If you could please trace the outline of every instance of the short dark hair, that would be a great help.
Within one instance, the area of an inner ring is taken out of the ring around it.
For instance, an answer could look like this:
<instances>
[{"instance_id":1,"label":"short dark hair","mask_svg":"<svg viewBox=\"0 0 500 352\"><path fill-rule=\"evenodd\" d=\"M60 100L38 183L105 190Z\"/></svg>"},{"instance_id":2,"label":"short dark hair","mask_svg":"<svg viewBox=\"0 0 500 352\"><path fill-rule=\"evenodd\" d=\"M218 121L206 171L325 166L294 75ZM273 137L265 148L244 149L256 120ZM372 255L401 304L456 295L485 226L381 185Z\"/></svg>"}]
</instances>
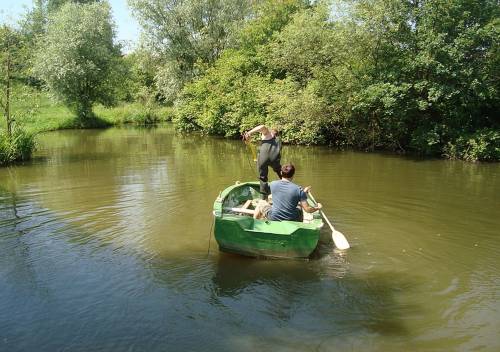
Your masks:
<instances>
[{"instance_id":1,"label":"short dark hair","mask_svg":"<svg viewBox=\"0 0 500 352\"><path fill-rule=\"evenodd\" d=\"M281 176L287 178L291 178L293 177L295 172L295 168L293 164L291 163L287 163L289 164L286 164L281 167Z\"/></svg>"}]
</instances>

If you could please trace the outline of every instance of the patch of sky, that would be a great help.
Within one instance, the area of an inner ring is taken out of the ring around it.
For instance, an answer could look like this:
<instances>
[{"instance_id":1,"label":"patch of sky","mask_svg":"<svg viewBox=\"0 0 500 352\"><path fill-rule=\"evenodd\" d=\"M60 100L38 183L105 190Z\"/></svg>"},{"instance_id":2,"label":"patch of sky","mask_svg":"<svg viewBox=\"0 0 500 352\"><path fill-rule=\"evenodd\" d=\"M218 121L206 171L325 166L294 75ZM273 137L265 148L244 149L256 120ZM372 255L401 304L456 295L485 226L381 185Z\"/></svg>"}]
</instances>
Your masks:
<instances>
[{"instance_id":1,"label":"patch of sky","mask_svg":"<svg viewBox=\"0 0 500 352\"><path fill-rule=\"evenodd\" d=\"M138 41L140 29L137 20L132 16L131 11L128 7L126 1L122 0L110 0L109 3L111 4L113 15L116 25L116 40L122 45L124 53L132 50ZM33 6L33 0L0 0L0 24L16 25L22 18Z\"/></svg>"}]
</instances>

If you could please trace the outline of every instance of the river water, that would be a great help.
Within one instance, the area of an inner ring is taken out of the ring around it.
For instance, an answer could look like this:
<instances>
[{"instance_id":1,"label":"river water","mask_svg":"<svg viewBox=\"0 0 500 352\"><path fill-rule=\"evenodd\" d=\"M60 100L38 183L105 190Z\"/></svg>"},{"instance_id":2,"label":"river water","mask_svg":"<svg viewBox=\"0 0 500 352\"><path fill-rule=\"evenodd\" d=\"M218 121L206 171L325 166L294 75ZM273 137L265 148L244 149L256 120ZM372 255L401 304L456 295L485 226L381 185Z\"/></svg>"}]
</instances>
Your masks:
<instances>
[{"instance_id":1,"label":"river water","mask_svg":"<svg viewBox=\"0 0 500 352\"><path fill-rule=\"evenodd\" d=\"M327 148L285 146L283 161L293 161L297 167L296 184L309 185L338 229L345 234L353 247L343 253L336 250L325 228L319 247L310 260L257 260L220 253L211 233L213 202L220 191L237 180L255 179L250 153L241 142L196 135L179 135L169 125L153 129L119 128L100 130L50 132L41 136L39 148L32 162L0 170L0 351L416 351L499 351L500 343L500 164L475 164L438 160L422 160L389 155L334 151Z\"/></svg>"}]
</instances>

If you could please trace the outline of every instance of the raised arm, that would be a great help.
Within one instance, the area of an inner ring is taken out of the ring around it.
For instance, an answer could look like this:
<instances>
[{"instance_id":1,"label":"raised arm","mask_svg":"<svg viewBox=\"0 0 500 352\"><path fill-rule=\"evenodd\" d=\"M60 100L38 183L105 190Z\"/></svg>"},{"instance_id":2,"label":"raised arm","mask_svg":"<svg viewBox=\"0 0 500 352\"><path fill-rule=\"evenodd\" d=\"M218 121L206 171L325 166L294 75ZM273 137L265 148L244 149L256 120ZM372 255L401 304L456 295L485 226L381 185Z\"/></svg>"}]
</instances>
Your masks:
<instances>
[{"instance_id":1,"label":"raised arm","mask_svg":"<svg viewBox=\"0 0 500 352\"><path fill-rule=\"evenodd\" d=\"M256 132L260 132L264 137L268 137L269 134L270 136L270 132L268 128L264 125L259 125L244 133L245 140L249 138L252 134Z\"/></svg>"}]
</instances>

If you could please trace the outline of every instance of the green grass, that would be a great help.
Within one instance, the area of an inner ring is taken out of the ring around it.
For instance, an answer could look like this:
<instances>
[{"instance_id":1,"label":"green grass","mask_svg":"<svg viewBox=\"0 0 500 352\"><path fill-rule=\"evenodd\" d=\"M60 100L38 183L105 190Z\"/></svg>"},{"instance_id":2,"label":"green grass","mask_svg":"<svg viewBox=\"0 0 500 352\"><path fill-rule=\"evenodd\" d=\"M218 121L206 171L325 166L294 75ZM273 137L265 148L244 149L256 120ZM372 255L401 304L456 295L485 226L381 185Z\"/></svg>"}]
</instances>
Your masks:
<instances>
[{"instance_id":1,"label":"green grass","mask_svg":"<svg viewBox=\"0 0 500 352\"><path fill-rule=\"evenodd\" d=\"M115 125L130 124L144 125L157 123L171 120L171 108L157 105L149 106L144 106L138 103L121 103L114 107L106 107L99 105L94 106L93 111L95 115L95 119L83 121L79 119L73 112L61 103L56 102L49 98L47 93L34 90L29 90L23 86L23 88L15 89L13 94L11 114L17 125L22 126L25 131L32 133L38 133L48 131L66 129L91 128L101 128ZM0 120L0 128L5 129L6 125L5 117Z\"/></svg>"},{"instance_id":2,"label":"green grass","mask_svg":"<svg viewBox=\"0 0 500 352\"><path fill-rule=\"evenodd\" d=\"M45 93L24 89L14 89L11 102L11 117L15 120L15 124L21 126L28 132L36 133L45 131L69 128L73 123L75 116L71 111L61 104L57 104L52 102ZM0 124L1 129L6 129L6 121L3 115Z\"/></svg>"},{"instance_id":3,"label":"green grass","mask_svg":"<svg viewBox=\"0 0 500 352\"><path fill-rule=\"evenodd\" d=\"M138 103L122 103L117 106L111 108L100 106L96 106L93 110L97 117L111 125L132 124L144 125L170 121L171 119L171 108L159 106L144 106Z\"/></svg>"},{"instance_id":4,"label":"green grass","mask_svg":"<svg viewBox=\"0 0 500 352\"><path fill-rule=\"evenodd\" d=\"M93 110L95 117L91 119L81 120L67 107L50 99L47 93L32 89L28 87L17 86L13 90L11 104L11 115L14 121L12 138L6 135L6 120L2 113L0 120L0 165L5 165L17 161L28 160L36 147L36 134L48 131L66 129L93 128L103 128L115 125L131 124L142 125L154 124L171 120L172 108L155 105L144 105L137 103L122 103L114 107L106 107L99 105L94 106Z\"/></svg>"}]
</instances>

